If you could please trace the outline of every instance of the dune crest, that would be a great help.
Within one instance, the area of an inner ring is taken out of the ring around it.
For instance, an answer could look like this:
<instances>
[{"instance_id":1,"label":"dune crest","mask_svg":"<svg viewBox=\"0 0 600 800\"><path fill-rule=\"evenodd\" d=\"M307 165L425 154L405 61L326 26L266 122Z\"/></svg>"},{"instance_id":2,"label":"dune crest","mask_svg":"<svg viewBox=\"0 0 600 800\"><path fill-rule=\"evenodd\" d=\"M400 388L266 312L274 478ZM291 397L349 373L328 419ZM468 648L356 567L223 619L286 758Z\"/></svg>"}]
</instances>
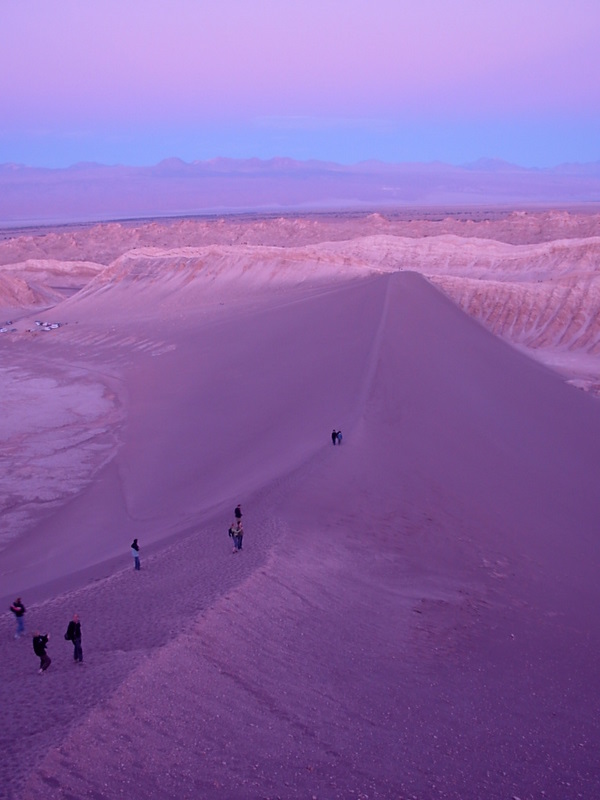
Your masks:
<instances>
[{"instance_id":1,"label":"dune crest","mask_svg":"<svg viewBox=\"0 0 600 800\"><path fill-rule=\"evenodd\" d=\"M206 304L211 296L213 301L232 302L241 292L260 291L273 285L278 287L322 284L328 281L362 278L379 273L408 270L422 272L447 293L468 313L494 332L515 344L533 349L595 355L600 344L598 321L600 314L597 265L600 254L600 237L561 240L525 245L514 245L483 239L465 238L447 235L417 239L379 235L344 241L284 248L251 245L190 247L168 250L153 248L136 249L121 256L87 285L80 298L124 281L141 283L156 295L154 302L183 310L195 291ZM571 367L576 373L581 370L572 359ZM160 301L161 285L168 300ZM552 356L540 354L548 362Z\"/></svg>"}]
</instances>

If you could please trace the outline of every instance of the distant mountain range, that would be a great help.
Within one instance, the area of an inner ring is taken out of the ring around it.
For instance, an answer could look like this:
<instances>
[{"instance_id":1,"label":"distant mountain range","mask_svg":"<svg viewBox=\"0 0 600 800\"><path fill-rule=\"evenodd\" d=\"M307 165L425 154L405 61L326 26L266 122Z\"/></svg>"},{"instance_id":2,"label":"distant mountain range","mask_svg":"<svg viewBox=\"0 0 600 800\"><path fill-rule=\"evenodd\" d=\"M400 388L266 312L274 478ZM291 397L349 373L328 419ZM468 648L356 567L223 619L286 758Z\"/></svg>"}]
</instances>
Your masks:
<instances>
[{"instance_id":1,"label":"distant mountain range","mask_svg":"<svg viewBox=\"0 0 600 800\"><path fill-rule=\"evenodd\" d=\"M245 212L290 212L295 210L378 209L394 207L523 206L577 206L600 203L600 161L586 164L565 164L551 168L524 168L496 159L483 159L458 167L439 162L390 164L372 160L349 166L313 160L301 161L285 158L265 160L220 158L188 163L175 157L148 167L79 163L64 169L34 168L16 164L0 164L0 225L6 226Z\"/></svg>"}]
</instances>

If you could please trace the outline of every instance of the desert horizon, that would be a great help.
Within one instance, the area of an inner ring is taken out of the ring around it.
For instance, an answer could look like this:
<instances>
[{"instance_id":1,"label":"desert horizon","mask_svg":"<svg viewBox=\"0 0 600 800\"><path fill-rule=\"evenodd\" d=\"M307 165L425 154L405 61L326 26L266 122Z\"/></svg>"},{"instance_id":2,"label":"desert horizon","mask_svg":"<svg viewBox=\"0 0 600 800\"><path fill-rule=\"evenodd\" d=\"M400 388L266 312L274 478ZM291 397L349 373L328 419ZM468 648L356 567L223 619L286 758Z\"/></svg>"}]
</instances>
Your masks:
<instances>
[{"instance_id":1,"label":"desert horizon","mask_svg":"<svg viewBox=\"0 0 600 800\"><path fill-rule=\"evenodd\" d=\"M562 163L543 168L525 167L496 158L481 158L459 165L441 162L387 162L371 159L349 164L314 159L274 158L218 158L186 161L173 156L147 166L82 162L61 168L36 167L13 163L0 164L0 230L48 225L90 224L97 222L241 214L297 214L349 212L418 213L462 210L469 214L518 208L533 211L564 208L597 211L600 204L600 162Z\"/></svg>"},{"instance_id":2,"label":"desert horizon","mask_svg":"<svg viewBox=\"0 0 600 800\"><path fill-rule=\"evenodd\" d=\"M566 206L542 210L514 206L467 209L463 207L238 215L5 229L0 239L0 331L3 455L0 590L6 609L0 646L5 725L0 770L0 796L192 798L443 798L459 800L592 797L600 791L597 669L600 442L599 211ZM83 664L73 663L72 647L62 636L74 612L82 619ZM30 640L35 630L48 634L49 671L40 676ZM9 605L20 595L26 608L26 636L16 641ZM239 502L245 531L242 551L234 554L228 530ZM138 538L142 568L135 572L129 546ZM332 445L331 428L344 432L341 445Z\"/></svg>"}]
</instances>

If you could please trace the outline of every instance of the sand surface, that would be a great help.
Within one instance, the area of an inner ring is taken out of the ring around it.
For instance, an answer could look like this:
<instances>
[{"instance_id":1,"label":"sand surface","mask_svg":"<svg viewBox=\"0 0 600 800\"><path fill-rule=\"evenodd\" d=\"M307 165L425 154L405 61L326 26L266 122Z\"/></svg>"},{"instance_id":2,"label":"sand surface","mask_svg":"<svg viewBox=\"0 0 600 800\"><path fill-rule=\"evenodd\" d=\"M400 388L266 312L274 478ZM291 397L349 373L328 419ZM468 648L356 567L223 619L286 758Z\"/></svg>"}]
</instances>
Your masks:
<instances>
[{"instance_id":1,"label":"sand surface","mask_svg":"<svg viewBox=\"0 0 600 800\"><path fill-rule=\"evenodd\" d=\"M12 798L402 798L468 800L511 798L590 798L600 795L599 602L600 422L596 287L598 231L576 215L556 218L554 235L545 215L527 221L531 235L510 242L510 223L499 213L495 236L463 228L382 232L377 220L333 222L330 237L308 217L280 225L295 235L275 241L267 219L260 242L255 220L238 224L216 221L195 241L189 222L154 224L152 242L119 226L19 235L3 243L11 249L0 278L22 282L20 294L1 295L11 331L0 335L3 462L0 591L5 607L19 594L27 607L27 637L15 642L13 616L6 612L0 637L1 797ZM76 665L63 634L74 611L82 619L84 664ZM30 641L34 629L50 633L51 668L40 677ZM234 555L226 532L239 501L246 530L243 551ZM134 572L128 546L135 535L141 543L142 570ZM343 445L331 445L332 426L343 429ZM35 321L59 321L58 329L44 330Z\"/></svg>"}]
</instances>

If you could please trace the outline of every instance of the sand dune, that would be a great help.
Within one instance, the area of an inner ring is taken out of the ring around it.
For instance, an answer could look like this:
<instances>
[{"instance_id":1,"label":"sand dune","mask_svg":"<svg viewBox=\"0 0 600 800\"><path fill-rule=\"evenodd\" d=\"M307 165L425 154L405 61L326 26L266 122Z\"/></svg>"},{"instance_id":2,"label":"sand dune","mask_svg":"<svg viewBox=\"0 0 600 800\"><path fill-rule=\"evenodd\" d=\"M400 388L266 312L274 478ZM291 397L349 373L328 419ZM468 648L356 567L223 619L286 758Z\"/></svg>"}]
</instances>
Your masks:
<instances>
[{"instance_id":1,"label":"sand dune","mask_svg":"<svg viewBox=\"0 0 600 800\"><path fill-rule=\"evenodd\" d=\"M119 257L88 284L78 301L106 286L113 291L116 283L135 281L143 287L147 303L165 310L180 309L179 293L184 287L188 300L194 293L205 306L210 296L214 303L235 302L237 287L244 285L244 303L248 300L247 294L325 282L409 269L423 273L440 287L466 311L496 333L516 345L533 349L533 355L548 363L560 364L573 380L590 377L584 388L593 387L600 377L596 364L585 357L596 354L600 345L600 310L597 265L600 252L600 238L593 237L524 245L512 245L491 240L445 235L420 239L379 235L299 247L272 247L252 245L193 247L174 249L140 248Z\"/></svg>"},{"instance_id":2,"label":"sand dune","mask_svg":"<svg viewBox=\"0 0 600 800\"><path fill-rule=\"evenodd\" d=\"M295 247L215 245L138 249L123 254L51 311L67 323L56 332L27 334L29 311L16 320L19 331L0 341L15 397L21 392L24 408L13 418L14 450L47 427L49 441L64 441L61 501L48 508L28 504L26 521L2 551L2 595L26 600L28 626L51 630L52 668L40 678L29 641L13 642L8 618L1 650L0 705L8 711L0 765L0 782L7 797L292 798L593 798L600 790L596 655L600 642L597 521L600 511L600 409L596 400L500 340L459 307L521 345L595 352L595 240L520 246L443 236L431 242L379 236ZM62 632L75 609L83 616L85 666L74 666ZM242 501L246 531L244 553L233 555L226 533L232 507ZM46 417L27 395L28 382L45 376ZM142 542L142 572L132 571L127 548L134 535ZM328 438L332 425L343 427L344 444L335 449ZM87 451L76 437L75 418L90 434ZM451 300L413 267L439 283Z\"/></svg>"}]
</instances>

